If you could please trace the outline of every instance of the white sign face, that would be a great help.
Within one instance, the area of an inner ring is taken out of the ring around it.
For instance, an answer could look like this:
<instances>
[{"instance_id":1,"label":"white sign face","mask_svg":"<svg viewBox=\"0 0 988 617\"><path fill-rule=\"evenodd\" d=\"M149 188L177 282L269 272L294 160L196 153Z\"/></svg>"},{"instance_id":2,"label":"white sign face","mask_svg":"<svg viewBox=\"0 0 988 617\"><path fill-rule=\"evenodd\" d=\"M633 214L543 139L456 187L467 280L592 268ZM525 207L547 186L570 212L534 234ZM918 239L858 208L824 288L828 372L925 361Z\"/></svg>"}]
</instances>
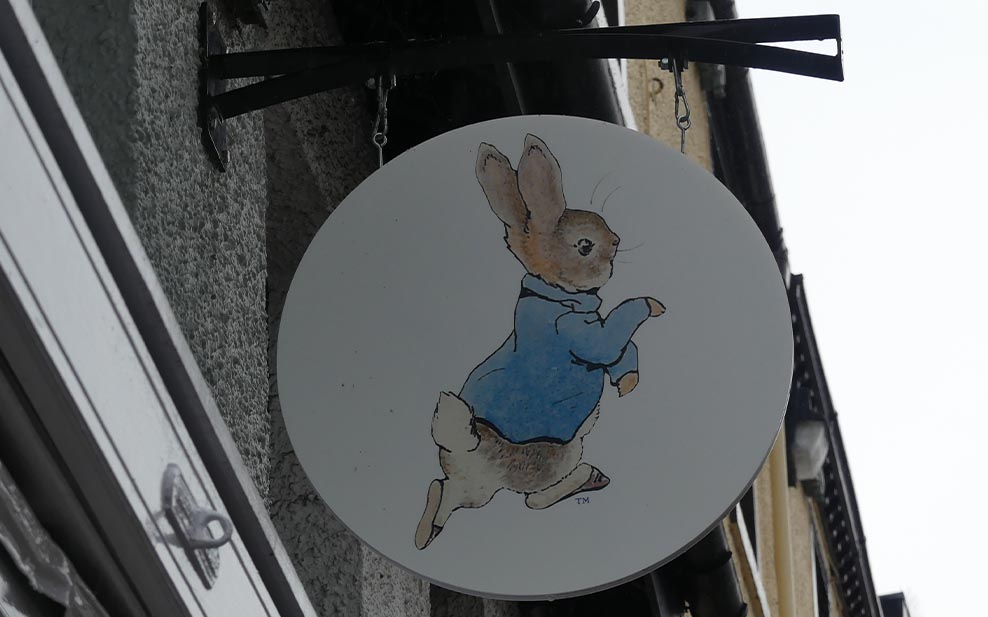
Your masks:
<instances>
[{"instance_id":1,"label":"white sign face","mask_svg":"<svg viewBox=\"0 0 988 617\"><path fill-rule=\"evenodd\" d=\"M490 121L443 134L397 157L348 196L315 237L297 270L282 317L278 351L279 392L288 431L302 465L328 506L357 536L389 559L441 585L481 596L521 599L561 597L606 588L670 560L718 523L749 486L774 443L788 401L793 353L791 322L785 289L773 255L744 209L716 179L678 153L641 133L597 121L557 116L527 116Z\"/></svg>"}]
</instances>

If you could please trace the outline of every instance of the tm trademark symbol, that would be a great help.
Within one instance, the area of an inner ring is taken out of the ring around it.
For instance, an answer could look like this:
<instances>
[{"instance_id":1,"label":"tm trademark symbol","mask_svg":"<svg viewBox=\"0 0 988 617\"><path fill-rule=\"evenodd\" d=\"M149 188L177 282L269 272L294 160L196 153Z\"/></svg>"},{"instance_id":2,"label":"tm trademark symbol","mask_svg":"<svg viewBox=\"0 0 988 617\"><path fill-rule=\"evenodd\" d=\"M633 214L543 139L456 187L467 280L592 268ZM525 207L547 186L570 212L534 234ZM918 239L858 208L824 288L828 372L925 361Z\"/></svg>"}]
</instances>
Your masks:
<instances>
[{"instance_id":1,"label":"tm trademark symbol","mask_svg":"<svg viewBox=\"0 0 988 617\"><path fill-rule=\"evenodd\" d=\"M576 497L576 502L578 505L582 505L589 504L591 498L589 497Z\"/></svg>"}]
</instances>

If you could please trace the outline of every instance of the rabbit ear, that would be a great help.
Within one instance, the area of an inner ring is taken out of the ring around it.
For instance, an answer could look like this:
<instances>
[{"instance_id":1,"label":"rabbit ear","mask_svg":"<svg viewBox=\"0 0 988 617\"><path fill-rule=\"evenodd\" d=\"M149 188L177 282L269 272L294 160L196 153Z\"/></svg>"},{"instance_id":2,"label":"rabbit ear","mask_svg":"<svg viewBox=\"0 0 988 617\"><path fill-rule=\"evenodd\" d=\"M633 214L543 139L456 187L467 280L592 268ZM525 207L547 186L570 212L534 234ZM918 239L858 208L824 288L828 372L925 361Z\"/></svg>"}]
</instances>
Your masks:
<instances>
[{"instance_id":1,"label":"rabbit ear","mask_svg":"<svg viewBox=\"0 0 988 617\"><path fill-rule=\"evenodd\" d=\"M507 158L493 146L487 143L480 143L476 165L476 176L483 189L491 208L501 221L509 228L514 227L520 230L524 229L528 215L525 205L518 187L517 175Z\"/></svg>"},{"instance_id":2,"label":"rabbit ear","mask_svg":"<svg viewBox=\"0 0 988 617\"><path fill-rule=\"evenodd\" d=\"M533 228L544 230L554 229L566 207L562 186L561 170L557 160L543 141L531 133L526 136L524 149L518 169L518 186L529 211Z\"/></svg>"}]
</instances>

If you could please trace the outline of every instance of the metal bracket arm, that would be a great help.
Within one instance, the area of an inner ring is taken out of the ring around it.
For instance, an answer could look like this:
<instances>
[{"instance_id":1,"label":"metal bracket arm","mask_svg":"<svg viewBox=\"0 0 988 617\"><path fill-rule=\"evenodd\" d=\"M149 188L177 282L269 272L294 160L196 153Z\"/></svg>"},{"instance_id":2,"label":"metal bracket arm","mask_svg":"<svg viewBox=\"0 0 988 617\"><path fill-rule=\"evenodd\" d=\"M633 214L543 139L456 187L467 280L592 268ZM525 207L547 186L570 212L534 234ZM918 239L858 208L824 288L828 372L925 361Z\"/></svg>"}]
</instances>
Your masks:
<instances>
[{"instance_id":1,"label":"metal bracket arm","mask_svg":"<svg viewBox=\"0 0 988 617\"><path fill-rule=\"evenodd\" d=\"M691 61L765 69L837 81L843 81L839 16L835 15L809 16L564 30L443 40L416 40L344 46L291 49L207 55L205 70L209 80L249 77L277 77L209 97L207 103L224 119L304 96L365 81L380 75L409 75L475 65L509 62L548 61L576 58L618 58L657 59L675 57ZM833 56L758 44L830 39L837 41L838 51Z\"/></svg>"},{"instance_id":2,"label":"metal bracket arm","mask_svg":"<svg viewBox=\"0 0 988 617\"><path fill-rule=\"evenodd\" d=\"M229 155L226 119L294 99L387 76L403 76L485 64L615 58L652 59L668 58L684 68L686 61L757 68L843 82L842 54L839 15L827 15L710 21L601 28L580 28L462 38L399 41L337 46L227 53L212 11L205 1L200 8L200 41L202 57L199 112L204 144L222 171L226 167ZM834 40L838 49L833 56L761 44L779 43L811 40ZM227 91L227 79L267 77L262 81Z\"/></svg>"}]
</instances>

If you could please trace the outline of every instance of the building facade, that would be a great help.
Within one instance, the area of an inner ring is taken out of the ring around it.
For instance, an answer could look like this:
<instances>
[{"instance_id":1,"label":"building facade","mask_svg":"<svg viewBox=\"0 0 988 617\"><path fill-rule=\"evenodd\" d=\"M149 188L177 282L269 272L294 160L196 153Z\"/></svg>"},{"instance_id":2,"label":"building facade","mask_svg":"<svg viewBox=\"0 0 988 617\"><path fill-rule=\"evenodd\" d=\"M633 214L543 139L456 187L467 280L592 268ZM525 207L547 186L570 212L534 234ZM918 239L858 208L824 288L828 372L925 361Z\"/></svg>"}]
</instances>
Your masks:
<instances>
[{"instance_id":1,"label":"building facade","mask_svg":"<svg viewBox=\"0 0 988 617\"><path fill-rule=\"evenodd\" d=\"M90 258L102 279L126 331L140 340L145 358L182 429L179 441L194 452L241 537L245 585L254 585L267 614L435 617L534 615L654 615L820 617L881 617L884 604L875 593L847 460L814 340L803 279L790 273L746 70L694 65L684 75L692 112L686 154L717 176L741 200L767 238L789 290L796 344L796 368L785 428L768 462L737 509L720 527L682 556L643 578L591 596L555 602L516 603L475 598L430 585L376 555L340 524L316 494L295 457L282 418L274 369L280 313L295 269L314 234L343 198L377 167L377 152L371 139L376 101L373 90L357 84L228 119L229 166L220 173L204 147L197 109L200 84L199 2L192 0L108 0L91 4L49 0L4 0L3 51L11 82L24 92L11 109L34 116L92 237ZM591 117L631 126L678 148L671 73L647 61L572 61L461 69L400 80L391 94L388 158L445 131L477 121L520 113L555 113ZM218 0L214 7L228 51L573 27L593 8L584 0L400 2L396 0ZM195 614L229 614L201 599L214 592L191 581L180 612L168 612L168 584L155 596L161 571L142 573L125 566L150 555L130 555L97 520L90 545L66 540L77 533L33 487L44 477L29 450L15 447L27 432L48 439L52 478L62 477L66 496L101 479L76 477L71 435L50 436L43 405L25 383L29 375L11 339L3 339L8 381L26 409L22 425L9 414L0 459L37 519L62 549L105 614ZM734 18L733 2L611 0L588 26ZM79 496L80 520L104 517ZM80 151L58 146L63 123ZM32 82L32 53L47 81ZM18 575L8 563L0 578Z\"/></svg>"}]
</instances>

